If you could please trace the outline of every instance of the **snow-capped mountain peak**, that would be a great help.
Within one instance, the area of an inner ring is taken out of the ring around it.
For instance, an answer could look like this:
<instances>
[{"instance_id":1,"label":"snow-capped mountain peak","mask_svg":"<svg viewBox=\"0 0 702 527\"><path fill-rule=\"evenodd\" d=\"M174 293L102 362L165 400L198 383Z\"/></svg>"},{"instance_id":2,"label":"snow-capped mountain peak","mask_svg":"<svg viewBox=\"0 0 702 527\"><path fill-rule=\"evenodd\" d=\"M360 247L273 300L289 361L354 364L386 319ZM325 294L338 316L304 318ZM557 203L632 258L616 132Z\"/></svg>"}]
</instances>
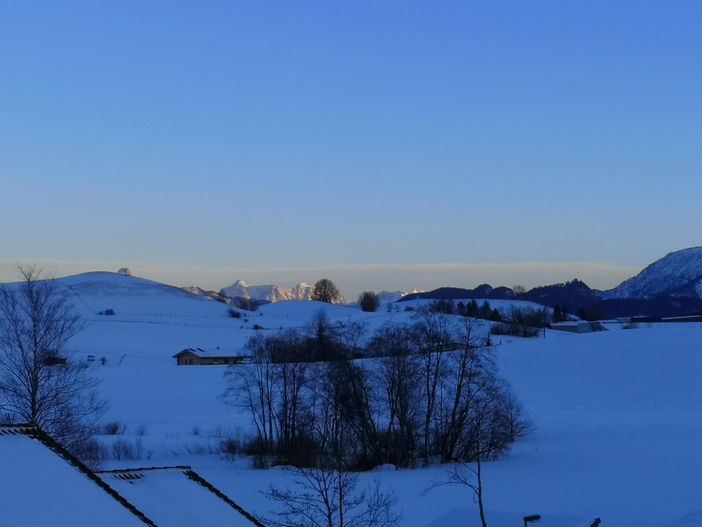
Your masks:
<instances>
[{"instance_id":1,"label":"snow-capped mountain peak","mask_svg":"<svg viewBox=\"0 0 702 527\"><path fill-rule=\"evenodd\" d=\"M252 285L242 280L238 280L231 285L222 289L220 293L225 296L232 298L236 297L273 302L277 302L291 300L310 300L314 286L307 283L300 283L291 288L285 288L274 284L260 285Z\"/></svg>"},{"instance_id":2,"label":"snow-capped mountain peak","mask_svg":"<svg viewBox=\"0 0 702 527\"><path fill-rule=\"evenodd\" d=\"M603 298L651 298L663 295L670 296L681 296L702 298L702 245L669 253L664 257L649 265L637 275L625 281L615 288L603 294Z\"/></svg>"}]
</instances>

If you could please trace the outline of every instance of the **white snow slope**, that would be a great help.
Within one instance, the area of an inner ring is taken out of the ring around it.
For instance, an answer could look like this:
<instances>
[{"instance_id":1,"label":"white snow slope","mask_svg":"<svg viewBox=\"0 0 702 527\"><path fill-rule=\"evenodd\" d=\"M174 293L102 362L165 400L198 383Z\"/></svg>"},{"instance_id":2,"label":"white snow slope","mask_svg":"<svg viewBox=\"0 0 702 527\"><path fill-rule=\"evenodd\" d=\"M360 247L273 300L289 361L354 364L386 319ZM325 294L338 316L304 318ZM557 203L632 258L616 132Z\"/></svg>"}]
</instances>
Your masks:
<instances>
[{"instance_id":1,"label":"white snow slope","mask_svg":"<svg viewBox=\"0 0 702 527\"><path fill-rule=\"evenodd\" d=\"M540 339L495 338L495 350L502 373L508 378L537 424L534 433L517 443L507 458L484 465L486 505L490 527L520 526L523 514L542 514L541 527L586 527L597 516L608 526L667 527L702 525L702 412L702 324L659 324L625 331L612 324L609 331L579 335L551 331ZM250 511L266 515L271 505L261 493L271 483L290 484L289 475L282 470L253 470L244 462L227 461L216 454L218 443L229 435L251 431L249 417L222 400L225 366L178 367L170 356L184 347L243 346L257 322L270 332L285 326L304 326L320 308L333 320L363 321L370 331L386 323L408 322L414 313L404 311L405 304L367 314L357 308L300 301L266 305L242 319L228 318L225 306L146 281L109 274L96 277L65 279L80 302L91 324L72 342L79 353L107 357L107 364L91 366L102 381L100 391L111 405L104 421L119 421L127 427L124 435L100 437L107 444L117 440L133 442L140 459L107 461L107 467L188 464ZM423 470L383 471L360 476L363 483L376 478L396 492L405 526L478 526L476 505L464 488L442 487L425 494L432 481L442 480L445 471L439 467ZM113 317L90 314L108 308L117 311ZM111 283L109 295L97 282L103 279Z\"/></svg>"}]
</instances>

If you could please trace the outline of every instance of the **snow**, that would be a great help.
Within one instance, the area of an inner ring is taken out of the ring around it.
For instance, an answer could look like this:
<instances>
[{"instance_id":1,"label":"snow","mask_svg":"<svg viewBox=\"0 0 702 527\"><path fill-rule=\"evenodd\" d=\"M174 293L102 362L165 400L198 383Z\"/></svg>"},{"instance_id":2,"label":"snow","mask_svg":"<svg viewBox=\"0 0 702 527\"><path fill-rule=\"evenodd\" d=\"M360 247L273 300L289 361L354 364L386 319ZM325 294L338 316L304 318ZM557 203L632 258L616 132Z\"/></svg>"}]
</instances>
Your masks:
<instances>
[{"instance_id":1,"label":"snow","mask_svg":"<svg viewBox=\"0 0 702 527\"><path fill-rule=\"evenodd\" d=\"M312 284L300 283L289 289L276 285L253 285L241 280L235 282L231 285L222 289L221 293L231 298L238 297L248 298L273 302L278 302L292 300L310 300L314 287Z\"/></svg>"},{"instance_id":2,"label":"snow","mask_svg":"<svg viewBox=\"0 0 702 527\"><path fill-rule=\"evenodd\" d=\"M493 342L499 365L536 423L535 431L517 443L505 459L484 464L486 504L490 527L520 526L524 514L542 514L542 526L586 527L598 516L606 526L669 527L702 524L702 383L698 382L702 368L702 323L641 324L638 329L623 330L621 323L607 322L607 331L584 334L548 331L545 338L524 339L496 336ZM92 286L77 278L68 281L90 324L72 343L79 353L107 357L107 364L91 366L102 381L99 389L110 405L105 421L118 421L128 426L125 435L100 437L105 444L120 439L142 444L142 459L106 462L106 469L130 466L188 464L249 511L265 515L271 506L262 493L270 483L289 485L290 477L283 469L253 470L245 460L231 461L216 454L219 442L231 435L246 434L251 428L247 415L222 401L225 366L177 367L171 355L187 347L237 349L254 333L253 323L272 333L281 327L304 327L321 308L332 321L360 321L371 331L383 325L411 322L414 312L404 312L406 306L417 308L428 301L403 302L375 313L364 313L357 307L294 301L265 305L255 312L244 312L247 320L229 318L224 305L135 278L106 276L107 288L91 278ZM384 486L395 490L404 525L412 527L478 525L477 508L465 488L444 486L425 493L432 482L446 477L443 467L416 470L380 471L360 476L363 483L378 477ZM503 311L523 304L513 301L489 301ZM115 317L94 314L104 308L115 308Z\"/></svg>"},{"instance_id":3,"label":"snow","mask_svg":"<svg viewBox=\"0 0 702 527\"><path fill-rule=\"evenodd\" d=\"M78 527L85 526L120 527L139 526L143 527L144 523L80 471L37 440L25 435L0 435L0 489L0 524L4 527L45 527L50 525Z\"/></svg>"},{"instance_id":4,"label":"snow","mask_svg":"<svg viewBox=\"0 0 702 527\"><path fill-rule=\"evenodd\" d=\"M547 332L546 339L517 340L499 347L499 361L503 372L510 380L538 425L531 435L517 443L507 459L485 464L486 498L490 526L518 525L523 514L541 514L544 520L538 525L587 526L598 516L608 525L673 526L698 517L702 498L702 460L698 450L702 434L702 388L700 384L702 324L663 324L641 329L576 335ZM471 498L463 488L442 487L424 495L431 482L443 479L443 469L434 469L373 473L364 478L379 477L386 487L395 487L406 525L477 525L477 512ZM215 466L203 471L225 491L236 492L228 483L247 477L253 484L237 492L242 504L263 514L269 506L255 491L266 486L268 479L285 480L283 471L238 471L236 478Z\"/></svg>"},{"instance_id":5,"label":"snow","mask_svg":"<svg viewBox=\"0 0 702 527\"><path fill-rule=\"evenodd\" d=\"M179 318L188 323L198 319L220 318L224 319L227 315L228 306L190 293L179 288L140 278L106 272L92 272L59 279L59 284L66 288L83 316L89 320L111 320L117 316L119 320L132 319L158 321L166 320L177 323ZM97 315L107 309L115 310L115 315Z\"/></svg>"},{"instance_id":6,"label":"snow","mask_svg":"<svg viewBox=\"0 0 702 527\"><path fill-rule=\"evenodd\" d=\"M182 469L130 471L130 475L139 475L133 479L124 479L115 474L103 473L99 475L103 480L138 508L160 527L200 527L204 525L208 527L252 527L252 523L229 505L209 490L187 477Z\"/></svg>"}]
</instances>

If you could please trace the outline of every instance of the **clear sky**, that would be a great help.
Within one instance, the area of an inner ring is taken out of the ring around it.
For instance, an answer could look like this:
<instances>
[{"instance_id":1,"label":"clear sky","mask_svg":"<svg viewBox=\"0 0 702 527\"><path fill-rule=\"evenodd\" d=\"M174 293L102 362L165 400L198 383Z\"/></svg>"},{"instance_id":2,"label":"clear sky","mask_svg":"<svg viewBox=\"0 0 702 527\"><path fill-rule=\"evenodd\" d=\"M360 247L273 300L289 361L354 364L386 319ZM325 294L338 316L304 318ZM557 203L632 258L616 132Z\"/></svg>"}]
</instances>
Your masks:
<instances>
[{"instance_id":1,"label":"clear sky","mask_svg":"<svg viewBox=\"0 0 702 527\"><path fill-rule=\"evenodd\" d=\"M38 261L56 273L130 265L136 274L217 288L237 279L292 282L332 275L347 294L366 288L430 287L442 283L466 287L487 280L531 285L579 275L604 288L669 251L700 244L702 181L702 3L695 1L371 1L183 2L0 2L0 279L9 279L14 261Z\"/></svg>"}]
</instances>

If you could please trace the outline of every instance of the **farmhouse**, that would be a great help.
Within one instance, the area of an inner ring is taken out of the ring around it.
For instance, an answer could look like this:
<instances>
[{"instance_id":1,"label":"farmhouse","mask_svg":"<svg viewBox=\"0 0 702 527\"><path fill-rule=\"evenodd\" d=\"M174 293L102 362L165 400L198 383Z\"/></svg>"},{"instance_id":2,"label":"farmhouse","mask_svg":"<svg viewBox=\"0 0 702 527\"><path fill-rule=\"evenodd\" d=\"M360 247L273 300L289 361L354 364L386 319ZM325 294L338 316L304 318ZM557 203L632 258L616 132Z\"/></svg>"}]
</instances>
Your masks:
<instances>
[{"instance_id":1,"label":"farmhouse","mask_svg":"<svg viewBox=\"0 0 702 527\"><path fill-rule=\"evenodd\" d=\"M264 527L257 519L217 488L188 466L176 466L115 470L98 472L97 475L145 512L161 527Z\"/></svg>"},{"instance_id":2,"label":"farmhouse","mask_svg":"<svg viewBox=\"0 0 702 527\"><path fill-rule=\"evenodd\" d=\"M98 477L54 440L35 426L27 425L0 425L0 519L3 527L43 527L51 525L78 527L132 527L157 526L153 521L115 490Z\"/></svg>"},{"instance_id":3,"label":"farmhouse","mask_svg":"<svg viewBox=\"0 0 702 527\"><path fill-rule=\"evenodd\" d=\"M214 350L207 350L200 348L186 348L172 356L176 359L177 365L222 365L239 364L245 362L247 357L241 354L237 351L232 351L228 352L218 348Z\"/></svg>"}]
</instances>

